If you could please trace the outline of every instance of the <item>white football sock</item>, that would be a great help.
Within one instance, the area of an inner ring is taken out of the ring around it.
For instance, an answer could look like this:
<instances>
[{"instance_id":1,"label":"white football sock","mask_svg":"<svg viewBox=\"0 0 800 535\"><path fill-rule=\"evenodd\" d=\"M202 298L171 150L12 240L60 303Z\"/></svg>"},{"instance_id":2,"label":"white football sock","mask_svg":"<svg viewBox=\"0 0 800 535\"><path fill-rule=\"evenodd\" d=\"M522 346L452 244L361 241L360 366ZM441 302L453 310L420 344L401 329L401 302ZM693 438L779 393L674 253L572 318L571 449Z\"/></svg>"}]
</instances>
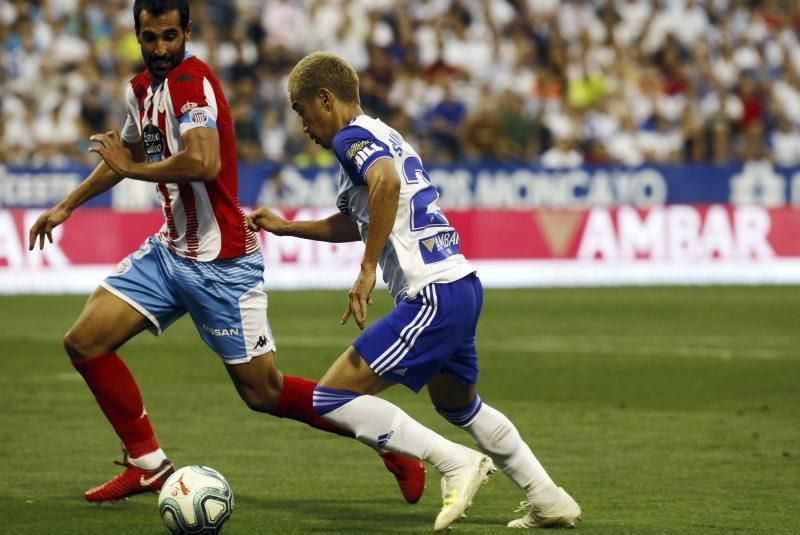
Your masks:
<instances>
[{"instance_id":1,"label":"white football sock","mask_svg":"<svg viewBox=\"0 0 800 535\"><path fill-rule=\"evenodd\" d=\"M468 431L480 449L490 456L498 467L519 486L527 492L529 501L536 503L538 507L546 508L559 500L557 487L529 447L522 439L514 424L504 415L484 402L478 413L464 429Z\"/></svg>"},{"instance_id":2,"label":"white football sock","mask_svg":"<svg viewBox=\"0 0 800 535\"><path fill-rule=\"evenodd\" d=\"M146 470L154 470L160 467L163 462L166 458L165 452L161 448L136 458L128 458L129 463L139 468Z\"/></svg>"},{"instance_id":3,"label":"white football sock","mask_svg":"<svg viewBox=\"0 0 800 535\"><path fill-rule=\"evenodd\" d=\"M368 395L361 395L322 416L340 427L351 430L357 439L369 445L402 454L431 463L443 474L456 469L469 462L469 449L445 439L436 433L415 421L399 408L384 399Z\"/></svg>"}]
</instances>

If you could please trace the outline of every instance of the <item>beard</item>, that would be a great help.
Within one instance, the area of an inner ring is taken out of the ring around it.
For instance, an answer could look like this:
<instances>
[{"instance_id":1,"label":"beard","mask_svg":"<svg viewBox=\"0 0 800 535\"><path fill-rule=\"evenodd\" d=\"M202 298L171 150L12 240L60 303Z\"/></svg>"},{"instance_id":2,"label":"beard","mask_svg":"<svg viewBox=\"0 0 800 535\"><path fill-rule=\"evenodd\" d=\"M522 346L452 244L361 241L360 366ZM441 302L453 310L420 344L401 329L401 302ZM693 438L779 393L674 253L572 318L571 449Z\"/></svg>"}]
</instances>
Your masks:
<instances>
[{"instance_id":1,"label":"beard","mask_svg":"<svg viewBox=\"0 0 800 535\"><path fill-rule=\"evenodd\" d=\"M154 79L163 80L171 70L179 64L183 60L185 53L185 40L178 49L174 53L170 53L160 56L153 54L145 55L144 59L146 67Z\"/></svg>"}]
</instances>

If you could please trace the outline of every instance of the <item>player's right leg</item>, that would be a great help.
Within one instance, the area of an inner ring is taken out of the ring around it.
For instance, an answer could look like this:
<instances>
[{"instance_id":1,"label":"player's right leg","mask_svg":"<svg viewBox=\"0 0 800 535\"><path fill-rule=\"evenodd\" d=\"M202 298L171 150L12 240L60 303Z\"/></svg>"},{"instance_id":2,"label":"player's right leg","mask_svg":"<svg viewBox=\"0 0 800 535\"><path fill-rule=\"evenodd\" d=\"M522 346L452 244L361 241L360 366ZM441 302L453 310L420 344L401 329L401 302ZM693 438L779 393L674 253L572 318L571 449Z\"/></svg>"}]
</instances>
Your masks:
<instances>
[{"instance_id":1,"label":"player's right leg","mask_svg":"<svg viewBox=\"0 0 800 535\"><path fill-rule=\"evenodd\" d=\"M580 518L581 509L572 497L554 483L530 448L522 439L516 427L505 415L483 402L476 393L474 384L465 382L451 374L445 373L437 376L428 383L429 395L437 411L450 422L468 432L480 449L491 457L497 466L526 493L527 499L521 503L521 510L527 511L523 517L509 522L508 527L522 528L558 526L571 527Z\"/></svg>"},{"instance_id":2,"label":"player's right leg","mask_svg":"<svg viewBox=\"0 0 800 535\"><path fill-rule=\"evenodd\" d=\"M263 260L260 253L254 253L237 259L191 266L178 261L175 268L182 273L180 286L184 301L202 339L221 358L240 396L250 409L301 422L323 431L354 438L351 432L333 424L316 413L313 407L313 393L317 383L304 378L285 375L280 372L275 355L276 346L268 321L268 299L263 287ZM405 501L416 504L424 491L425 471L421 463L414 459L377 450L384 464L396 479Z\"/></svg>"},{"instance_id":3,"label":"player's right leg","mask_svg":"<svg viewBox=\"0 0 800 535\"><path fill-rule=\"evenodd\" d=\"M226 369L231 377L240 396L250 409L279 417L292 419L321 430L355 439L352 432L335 425L317 414L313 407L313 392L318 383L304 378L283 375L277 366L274 350L256 357L245 363L226 364ZM395 478L405 500L412 504L419 501L425 489L425 469L421 462L406 456L376 448L386 468Z\"/></svg>"},{"instance_id":4,"label":"player's right leg","mask_svg":"<svg viewBox=\"0 0 800 535\"><path fill-rule=\"evenodd\" d=\"M139 389L131 373L116 351L123 343L146 328L149 322L145 317L125 302L100 286L87 302L83 311L64 339L64 346L76 370L82 375L95 397L99 406L123 443L126 454L125 472L106 483L85 492L85 498L90 501L107 501L121 499L131 495L157 489L173 469L160 448L147 416Z\"/></svg>"},{"instance_id":5,"label":"player's right leg","mask_svg":"<svg viewBox=\"0 0 800 535\"><path fill-rule=\"evenodd\" d=\"M81 314L64 339L64 346L76 369L83 377L94 395L100 407L122 442L125 449L124 472L105 483L86 492L86 499L94 502L118 500L139 493L158 490L174 468L160 447L150 424L139 389L132 375L116 351L125 342L147 328L158 333L184 312L172 299L158 265L159 251L148 241L135 253L123 260L113 274L106 278L88 300Z\"/></svg>"}]
</instances>

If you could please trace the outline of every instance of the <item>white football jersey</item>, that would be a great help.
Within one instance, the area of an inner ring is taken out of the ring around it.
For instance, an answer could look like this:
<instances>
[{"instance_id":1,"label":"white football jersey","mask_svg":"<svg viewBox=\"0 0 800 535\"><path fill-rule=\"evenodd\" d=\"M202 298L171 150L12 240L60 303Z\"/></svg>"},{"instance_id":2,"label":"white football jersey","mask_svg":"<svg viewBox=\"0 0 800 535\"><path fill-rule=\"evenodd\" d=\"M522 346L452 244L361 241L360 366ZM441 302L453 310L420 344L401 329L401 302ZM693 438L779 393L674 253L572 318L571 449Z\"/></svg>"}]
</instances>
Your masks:
<instances>
[{"instance_id":1,"label":"white football jersey","mask_svg":"<svg viewBox=\"0 0 800 535\"><path fill-rule=\"evenodd\" d=\"M333 149L341 164L340 181L337 205L340 211L349 217L358 225L362 240L366 241L369 222L368 203L368 187L365 179L367 170L378 159L391 158L401 180L397 214L389 239L379 259L384 279L396 301L407 297L413 298L428 284L436 282L452 282L474 272L474 268L460 252L460 237L438 206L438 192L430 180L418 155L399 133L379 120L361 114L333 137Z\"/></svg>"}]
</instances>

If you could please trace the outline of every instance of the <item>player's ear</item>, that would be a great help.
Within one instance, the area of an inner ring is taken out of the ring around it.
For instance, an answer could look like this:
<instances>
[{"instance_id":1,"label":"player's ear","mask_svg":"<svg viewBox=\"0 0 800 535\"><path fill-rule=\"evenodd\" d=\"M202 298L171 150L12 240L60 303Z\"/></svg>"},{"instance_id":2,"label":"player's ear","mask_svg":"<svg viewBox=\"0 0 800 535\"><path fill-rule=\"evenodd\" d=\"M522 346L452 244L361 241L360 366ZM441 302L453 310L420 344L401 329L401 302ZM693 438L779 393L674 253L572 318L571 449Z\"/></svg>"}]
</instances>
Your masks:
<instances>
[{"instance_id":1,"label":"player's ear","mask_svg":"<svg viewBox=\"0 0 800 535\"><path fill-rule=\"evenodd\" d=\"M188 41L191 39L192 24L192 20L189 20L187 25L185 29L184 30L185 36L185 40Z\"/></svg>"},{"instance_id":2,"label":"player's ear","mask_svg":"<svg viewBox=\"0 0 800 535\"><path fill-rule=\"evenodd\" d=\"M323 107L327 111L331 111L332 105L332 93L328 90L322 87L319 91L319 95L320 101Z\"/></svg>"}]
</instances>

